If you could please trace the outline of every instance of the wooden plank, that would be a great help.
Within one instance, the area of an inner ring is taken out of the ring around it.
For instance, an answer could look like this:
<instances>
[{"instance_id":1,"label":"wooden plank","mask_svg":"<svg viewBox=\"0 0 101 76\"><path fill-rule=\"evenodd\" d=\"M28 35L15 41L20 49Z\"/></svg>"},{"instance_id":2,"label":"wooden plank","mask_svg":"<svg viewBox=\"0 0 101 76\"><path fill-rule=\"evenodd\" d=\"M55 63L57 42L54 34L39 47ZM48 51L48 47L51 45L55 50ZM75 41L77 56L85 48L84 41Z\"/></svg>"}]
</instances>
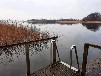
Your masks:
<instances>
[{"instance_id":1,"label":"wooden plank","mask_svg":"<svg viewBox=\"0 0 101 76\"><path fill-rule=\"evenodd\" d=\"M71 66L67 64L61 61L62 62L58 62L52 66L49 66L38 71L30 75L33 76L77 76L76 73L78 69L77 69L73 67L72 68L72 69L69 68ZM76 71L75 72L75 70L76 70ZM69 67L68 67L68 66L69 66Z\"/></svg>"},{"instance_id":2,"label":"wooden plank","mask_svg":"<svg viewBox=\"0 0 101 76\"><path fill-rule=\"evenodd\" d=\"M87 71L86 69L86 75L84 76L101 76L101 57L97 58L89 63L89 65L88 63L86 67Z\"/></svg>"},{"instance_id":3,"label":"wooden plank","mask_svg":"<svg viewBox=\"0 0 101 76\"><path fill-rule=\"evenodd\" d=\"M60 63L68 67L69 69L70 67L70 65L67 64L61 61ZM76 68L71 66L71 67L72 70L77 71L79 70L77 69Z\"/></svg>"}]
</instances>

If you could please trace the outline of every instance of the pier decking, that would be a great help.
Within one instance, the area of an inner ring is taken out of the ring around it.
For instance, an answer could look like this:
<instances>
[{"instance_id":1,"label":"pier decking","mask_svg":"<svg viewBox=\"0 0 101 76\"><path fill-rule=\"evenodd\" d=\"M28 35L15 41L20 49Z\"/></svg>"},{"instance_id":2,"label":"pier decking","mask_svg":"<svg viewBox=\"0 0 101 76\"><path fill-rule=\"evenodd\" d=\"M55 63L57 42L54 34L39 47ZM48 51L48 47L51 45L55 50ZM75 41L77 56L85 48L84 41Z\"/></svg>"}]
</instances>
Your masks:
<instances>
[{"instance_id":1,"label":"pier decking","mask_svg":"<svg viewBox=\"0 0 101 76\"><path fill-rule=\"evenodd\" d=\"M67 64L61 61L62 62L58 62L52 66L49 66L40 70L35 72L36 73L31 74L31 76L79 76L78 73L78 69L77 69L73 67L70 68L70 65Z\"/></svg>"},{"instance_id":2,"label":"pier decking","mask_svg":"<svg viewBox=\"0 0 101 76\"><path fill-rule=\"evenodd\" d=\"M86 76L101 76L101 57L98 58L90 63L91 64L87 64L87 68L86 66L87 69L86 72Z\"/></svg>"}]
</instances>

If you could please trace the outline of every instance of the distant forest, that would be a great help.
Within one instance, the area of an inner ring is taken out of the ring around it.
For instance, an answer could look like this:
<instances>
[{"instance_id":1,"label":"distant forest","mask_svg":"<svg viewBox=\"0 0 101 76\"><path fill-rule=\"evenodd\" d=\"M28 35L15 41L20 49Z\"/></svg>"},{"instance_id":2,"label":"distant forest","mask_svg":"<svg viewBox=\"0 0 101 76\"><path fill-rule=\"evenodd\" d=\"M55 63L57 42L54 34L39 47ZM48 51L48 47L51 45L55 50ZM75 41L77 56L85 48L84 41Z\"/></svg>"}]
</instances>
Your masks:
<instances>
[{"instance_id":1,"label":"distant forest","mask_svg":"<svg viewBox=\"0 0 101 76\"><path fill-rule=\"evenodd\" d=\"M26 21L29 23L34 23L32 24L41 23L50 23L48 24L52 23L52 24L56 23L60 21L101 21L101 14L97 12L89 14L86 18L85 16L83 19L80 20L78 19L69 18L71 19L62 19L64 18L59 19L55 19L51 20L50 18L50 20L44 19L31 19Z\"/></svg>"},{"instance_id":2,"label":"distant forest","mask_svg":"<svg viewBox=\"0 0 101 76\"><path fill-rule=\"evenodd\" d=\"M83 18L82 21L101 21L101 14L97 12L93 13L92 13L88 15L88 16Z\"/></svg>"}]
</instances>

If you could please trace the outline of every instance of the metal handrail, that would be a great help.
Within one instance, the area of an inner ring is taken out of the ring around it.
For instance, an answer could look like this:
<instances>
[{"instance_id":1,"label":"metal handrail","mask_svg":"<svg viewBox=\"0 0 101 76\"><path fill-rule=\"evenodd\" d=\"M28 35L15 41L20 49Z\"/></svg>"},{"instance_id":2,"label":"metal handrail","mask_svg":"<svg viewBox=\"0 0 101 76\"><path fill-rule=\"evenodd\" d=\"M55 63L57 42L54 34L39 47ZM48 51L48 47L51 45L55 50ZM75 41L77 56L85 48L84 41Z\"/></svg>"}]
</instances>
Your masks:
<instances>
[{"instance_id":1,"label":"metal handrail","mask_svg":"<svg viewBox=\"0 0 101 76\"><path fill-rule=\"evenodd\" d=\"M77 50L75 45L72 45L70 52L70 58L71 62L70 67L71 69L72 63L72 49L75 49L76 58L77 60L78 68L78 72L80 72L79 62L78 59Z\"/></svg>"}]
</instances>

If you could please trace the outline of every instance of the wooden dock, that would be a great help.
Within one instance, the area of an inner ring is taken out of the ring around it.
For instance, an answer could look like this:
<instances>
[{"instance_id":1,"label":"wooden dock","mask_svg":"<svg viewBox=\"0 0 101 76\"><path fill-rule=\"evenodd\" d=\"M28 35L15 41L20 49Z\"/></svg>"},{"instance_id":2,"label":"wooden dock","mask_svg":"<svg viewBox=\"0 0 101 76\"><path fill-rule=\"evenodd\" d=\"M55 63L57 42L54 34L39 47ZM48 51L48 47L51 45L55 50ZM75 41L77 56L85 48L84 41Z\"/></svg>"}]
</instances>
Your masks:
<instances>
[{"instance_id":1,"label":"wooden dock","mask_svg":"<svg viewBox=\"0 0 101 76\"><path fill-rule=\"evenodd\" d=\"M80 73L80 69L78 65L78 69L75 68L61 61L60 62L56 62L56 47L53 46L56 46L56 44L54 40L52 42L53 48L52 46L52 52L51 50L52 54L52 60L51 58L52 62L51 65L53 66L49 66L40 70L37 71L32 74L29 75L32 76L100 76L101 75L101 71L100 68L101 64L99 63L101 63L101 59L100 58L98 59L93 63L87 66L86 67L87 63L87 59L88 51L89 47L93 47L96 48L101 49L101 46L91 44L85 43L84 45L84 49L83 58L82 69ZM80 65L78 63L76 64ZM78 59L77 56L76 58ZM78 62L78 60L76 61Z\"/></svg>"},{"instance_id":2,"label":"wooden dock","mask_svg":"<svg viewBox=\"0 0 101 76\"><path fill-rule=\"evenodd\" d=\"M92 47L97 48L101 50L101 46L91 44L87 43L84 44L84 49L83 58L82 67L80 70L79 65L77 52L76 47L74 44L71 48L70 53L71 64L69 65L64 62L61 61L59 57L59 53L57 49L56 42L56 38L58 37L52 37L52 38L37 40L36 41L36 42L40 41L45 40L51 40L51 44L50 59L50 63L51 61L50 65L45 68L39 70L31 74L30 71L30 64L29 49L30 46L29 45L30 43L34 43L35 41L26 42L22 43L15 44L3 46L0 46L0 48L6 48L14 46L24 45L25 46L26 60L26 76L101 76L101 58L99 58L95 61L88 65L87 66L87 61L88 51L89 47ZM76 57L77 61L78 69L77 69L73 67L72 66L72 51L73 47L75 50ZM57 62L57 57L57 55L59 59Z\"/></svg>"},{"instance_id":3,"label":"wooden dock","mask_svg":"<svg viewBox=\"0 0 101 76\"><path fill-rule=\"evenodd\" d=\"M69 65L61 61L60 62L60 57L58 61L57 60L56 53L58 53L58 58L59 56L59 55L56 45L56 41L54 38L51 42L51 54L50 52L51 57L51 61L50 65L45 68L42 69L35 72L31 74L30 71L30 64L29 53L27 52L29 52L28 48L29 48L27 45L25 51L26 49L26 56L27 70L27 76L80 76L80 70L77 70L80 68L77 69L73 67L71 66L73 65Z\"/></svg>"},{"instance_id":4,"label":"wooden dock","mask_svg":"<svg viewBox=\"0 0 101 76\"><path fill-rule=\"evenodd\" d=\"M35 72L36 73L34 73L29 76L79 76L78 71L79 70L73 67L70 68L70 65L67 64L61 61L62 62L57 62L57 63L51 66L50 65L47 67Z\"/></svg>"}]
</instances>

